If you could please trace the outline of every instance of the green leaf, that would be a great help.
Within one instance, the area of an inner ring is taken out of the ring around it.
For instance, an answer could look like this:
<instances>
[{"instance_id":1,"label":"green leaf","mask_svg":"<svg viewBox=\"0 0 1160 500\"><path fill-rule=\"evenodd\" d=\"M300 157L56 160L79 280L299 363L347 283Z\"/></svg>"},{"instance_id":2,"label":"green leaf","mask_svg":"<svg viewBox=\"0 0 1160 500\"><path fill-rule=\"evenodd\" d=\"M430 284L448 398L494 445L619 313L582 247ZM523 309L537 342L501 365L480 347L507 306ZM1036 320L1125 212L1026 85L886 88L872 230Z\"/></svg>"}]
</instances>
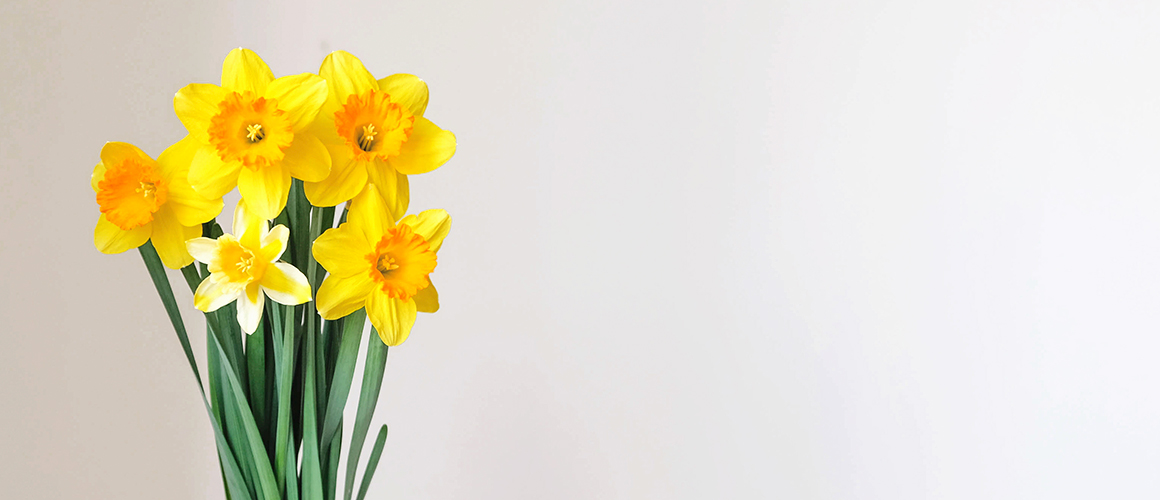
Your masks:
<instances>
[{"instance_id":1,"label":"green leaf","mask_svg":"<svg viewBox=\"0 0 1160 500\"><path fill-rule=\"evenodd\" d=\"M360 309L348 315L345 319L339 351L336 359L334 376L330 388L329 398L325 408L325 417L322 429L322 442L329 442L339 427L350 389L353 378L361 336L365 323L366 314L365 309Z\"/></svg>"},{"instance_id":2,"label":"green leaf","mask_svg":"<svg viewBox=\"0 0 1160 500\"><path fill-rule=\"evenodd\" d=\"M350 500L353 490L356 471L360 456L373 414L376 408L389 348L376 335L369 335L368 345L358 406L350 444L345 473L344 500Z\"/></svg>"},{"instance_id":3,"label":"green leaf","mask_svg":"<svg viewBox=\"0 0 1160 500\"><path fill-rule=\"evenodd\" d=\"M387 437L388 427L384 424L380 429L373 449L368 459L367 469L364 473L357 498L359 500L364 500L368 488L376 469Z\"/></svg>"},{"instance_id":4,"label":"green leaf","mask_svg":"<svg viewBox=\"0 0 1160 500\"><path fill-rule=\"evenodd\" d=\"M340 426L328 446L329 450L326 465L325 488L324 492L326 500L334 500L337 486L336 482L341 452L342 438L342 430L340 421Z\"/></svg>"},{"instance_id":5,"label":"green leaf","mask_svg":"<svg viewBox=\"0 0 1160 500\"><path fill-rule=\"evenodd\" d=\"M304 338L304 351L303 356L305 364L304 376L305 375L303 408L302 481L302 496L304 500L323 500L322 480L321 476L318 437L318 425L316 412L315 357L315 335L311 327Z\"/></svg>"},{"instance_id":6,"label":"green leaf","mask_svg":"<svg viewBox=\"0 0 1160 500\"><path fill-rule=\"evenodd\" d=\"M276 434L275 463L276 479L280 490L284 491L288 488L297 489L297 479L294 441L292 437L291 417L293 412L291 401L296 344L294 338L293 307L278 305L273 308L281 319L276 319L274 323L275 329L274 336L276 352L275 363L279 375L276 389L278 394ZM287 460L291 461L287 468Z\"/></svg>"},{"instance_id":7,"label":"green leaf","mask_svg":"<svg viewBox=\"0 0 1160 500\"><path fill-rule=\"evenodd\" d=\"M250 406L264 443L270 436L266 429L267 417L266 403L267 399L266 390L266 349L265 342L269 325L264 311L263 318L260 322L258 329L253 333L245 337L245 355L249 381L249 396ZM269 306L272 301L268 301L265 305Z\"/></svg>"}]
</instances>

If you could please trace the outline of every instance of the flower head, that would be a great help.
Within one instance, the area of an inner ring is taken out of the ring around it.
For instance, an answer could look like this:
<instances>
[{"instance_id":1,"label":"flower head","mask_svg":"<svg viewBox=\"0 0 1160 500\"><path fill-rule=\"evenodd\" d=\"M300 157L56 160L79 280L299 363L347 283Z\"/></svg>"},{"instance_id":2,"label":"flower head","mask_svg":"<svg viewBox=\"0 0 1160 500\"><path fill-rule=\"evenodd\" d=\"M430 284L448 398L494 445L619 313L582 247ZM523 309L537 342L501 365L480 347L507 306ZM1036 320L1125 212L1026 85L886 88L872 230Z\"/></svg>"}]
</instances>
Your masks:
<instances>
[{"instance_id":1,"label":"flower head","mask_svg":"<svg viewBox=\"0 0 1160 500\"><path fill-rule=\"evenodd\" d=\"M310 300L311 292L307 279L299 270L287 263L278 261L287 246L289 230L280 223L270 230L268 221L248 211L246 203L239 202L235 210L233 225L234 234L224 234L215 240L203 237L191 239L186 243L190 254L199 261L207 264L210 274L198 287L194 295L195 307L205 312L213 311L233 301L237 300L237 318L243 330L250 334L256 330L262 315L266 295L277 302L287 305L297 305Z\"/></svg>"},{"instance_id":2,"label":"flower head","mask_svg":"<svg viewBox=\"0 0 1160 500\"><path fill-rule=\"evenodd\" d=\"M308 181L324 180L330 172L331 159L323 144L306 130L327 98L327 85L319 76L307 73L275 79L269 68L253 51L238 48L230 52L223 65L222 85L190 84L175 94L175 112L199 145L189 170L189 183L201 194L220 197L236 186L251 211L265 219L274 219L286 205L292 177Z\"/></svg>"},{"instance_id":3,"label":"flower head","mask_svg":"<svg viewBox=\"0 0 1160 500\"><path fill-rule=\"evenodd\" d=\"M185 240L201 234L201 223L211 220L221 212L223 205L221 197L209 199L195 192L186 179L189 162L196 150L195 142L188 136L164 151L155 161L134 145L118 142L107 142L100 152L101 161L94 169L91 182L101 213L94 232L94 245L103 253L119 253L140 246L151 239L160 258L167 267L177 269L189 264L193 259L186 250Z\"/></svg>"},{"instance_id":4,"label":"flower head","mask_svg":"<svg viewBox=\"0 0 1160 500\"><path fill-rule=\"evenodd\" d=\"M438 127L424 116L428 101L427 84L413 75L399 73L376 81L357 58L344 51L335 51L325 58L319 73L329 86L329 94L313 128L325 144L332 158L332 168L329 176L316 182L306 182L305 193L313 205L332 206L348 200L360 193L368 182L377 186L396 221L406 212L409 198L407 176L431 171L445 163L455 153L456 141L454 134Z\"/></svg>"},{"instance_id":5,"label":"flower head","mask_svg":"<svg viewBox=\"0 0 1160 500\"><path fill-rule=\"evenodd\" d=\"M372 183L351 201L347 222L322 234L313 244L313 253L317 261L330 273L318 290L317 305L319 314L326 320L339 319L365 306L369 318L385 344L394 346L405 342L418 312L435 312L438 308L438 295L428 276L437 265L436 254L449 231L451 220L444 210L436 209L405 217L396 224Z\"/></svg>"}]
</instances>

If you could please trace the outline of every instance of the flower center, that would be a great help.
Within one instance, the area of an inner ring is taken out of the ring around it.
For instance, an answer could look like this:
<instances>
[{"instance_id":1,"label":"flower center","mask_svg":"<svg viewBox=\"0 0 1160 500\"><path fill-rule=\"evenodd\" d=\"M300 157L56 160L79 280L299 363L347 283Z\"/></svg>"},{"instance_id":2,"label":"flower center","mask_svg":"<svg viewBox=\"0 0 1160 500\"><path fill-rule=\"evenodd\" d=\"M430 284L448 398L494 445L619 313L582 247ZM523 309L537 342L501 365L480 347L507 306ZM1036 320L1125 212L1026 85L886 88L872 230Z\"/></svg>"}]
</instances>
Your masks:
<instances>
[{"instance_id":1,"label":"flower center","mask_svg":"<svg viewBox=\"0 0 1160 500\"><path fill-rule=\"evenodd\" d=\"M127 230L139 227L152 221L153 215L165 203L168 193L167 184L159 175L153 163L134 158L129 158L116 165L107 168L103 178L98 184L97 202L108 220L122 229Z\"/></svg>"},{"instance_id":2,"label":"flower center","mask_svg":"<svg viewBox=\"0 0 1160 500\"><path fill-rule=\"evenodd\" d=\"M415 118L410 111L398 103L392 101L389 94L375 90L370 90L362 94L349 96L346 103L335 113L335 123L336 131L344 140L350 148L354 157L361 160L386 159L397 155L411 133Z\"/></svg>"},{"instance_id":3,"label":"flower center","mask_svg":"<svg viewBox=\"0 0 1160 500\"><path fill-rule=\"evenodd\" d=\"M407 300L430 284L428 277L437 265L436 253L431 250L428 242L406 225L400 225L392 229L377 242L374 251L366 256L370 269L370 276L379 287L392 298Z\"/></svg>"},{"instance_id":4,"label":"flower center","mask_svg":"<svg viewBox=\"0 0 1160 500\"><path fill-rule=\"evenodd\" d=\"M214 146L222 160L228 162L241 162L245 167L256 170L279 161L284 157L284 151L291 145L294 135L292 126L285 112L278 108L278 102L274 99L261 98L248 91L243 93L231 92L219 105L219 111L211 120L208 131L210 143Z\"/></svg>"},{"instance_id":5,"label":"flower center","mask_svg":"<svg viewBox=\"0 0 1160 500\"><path fill-rule=\"evenodd\" d=\"M260 259L256 258L255 252L244 246L233 235L224 235L219 239L218 256L217 261L209 263L209 270L213 273L222 273L229 282L242 285L261 279L266 268L266 264Z\"/></svg>"}]
</instances>

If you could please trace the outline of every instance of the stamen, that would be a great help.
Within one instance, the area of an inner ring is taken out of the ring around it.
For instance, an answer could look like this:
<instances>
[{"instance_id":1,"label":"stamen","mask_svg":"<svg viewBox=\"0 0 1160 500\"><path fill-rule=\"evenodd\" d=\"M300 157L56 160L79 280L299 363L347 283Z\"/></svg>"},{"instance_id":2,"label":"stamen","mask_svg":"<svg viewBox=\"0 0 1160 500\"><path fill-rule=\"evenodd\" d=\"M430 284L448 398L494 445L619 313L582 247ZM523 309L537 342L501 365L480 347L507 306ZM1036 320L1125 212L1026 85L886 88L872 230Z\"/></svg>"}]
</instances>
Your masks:
<instances>
[{"instance_id":1,"label":"stamen","mask_svg":"<svg viewBox=\"0 0 1160 500\"><path fill-rule=\"evenodd\" d=\"M254 257L252 253L247 251L239 260L236 264L236 266L241 273L248 274L250 270L253 266L254 261Z\"/></svg>"},{"instance_id":2,"label":"stamen","mask_svg":"<svg viewBox=\"0 0 1160 500\"><path fill-rule=\"evenodd\" d=\"M147 198L154 195L156 191L156 186L154 182L141 181L138 188L136 188L134 192L141 193L143 197Z\"/></svg>"},{"instance_id":3,"label":"stamen","mask_svg":"<svg viewBox=\"0 0 1160 500\"><path fill-rule=\"evenodd\" d=\"M373 124L368 124L363 127L361 136L359 139L358 144L363 151L370 151L373 144L373 141L377 133Z\"/></svg>"},{"instance_id":4,"label":"stamen","mask_svg":"<svg viewBox=\"0 0 1160 500\"><path fill-rule=\"evenodd\" d=\"M399 268L399 266L391 256L387 254L384 254L379 257L376 267L379 272L384 274L388 272Z\"/></svg>"},{"instance_id":5,"label":"stamen","mask_svg":"<svg viewBox=\"0 0 1160 500\"><path fill-rule=\"evenodd\" d=\"M247 138L251 143L255 143L260 141L264 138L265 134L262 130L262 125L258 124L252 124L247 126Z\"/></svg>"}]
</instances>

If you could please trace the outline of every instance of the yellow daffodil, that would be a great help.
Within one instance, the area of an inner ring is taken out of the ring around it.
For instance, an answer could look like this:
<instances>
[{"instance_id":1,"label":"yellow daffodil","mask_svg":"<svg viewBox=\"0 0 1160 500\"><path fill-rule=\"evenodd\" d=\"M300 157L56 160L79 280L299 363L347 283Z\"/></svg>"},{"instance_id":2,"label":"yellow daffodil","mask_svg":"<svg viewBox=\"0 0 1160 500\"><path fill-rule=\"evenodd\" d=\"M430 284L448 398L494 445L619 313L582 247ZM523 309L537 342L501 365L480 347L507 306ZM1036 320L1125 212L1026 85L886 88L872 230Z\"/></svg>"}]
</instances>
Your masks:
<instances>
[{"instance_id":1,"label":"yellow daffodil","mask_svg":"<svg viewBox=\"0 0 1160 500\"><path fill-rule=\"evenodd\" d=\"M288 245L289 230L281 223L270 230L268 221L249 211L247 203L239 202L234 213L233 230L235 234L224 234L215 240L203 237L191 239L187 243L189 253L199 261L207 264L210 274L198 287L194 295L195 307L205 312L213 311L236 300L238 321L245 333L254 333L262 316L266 296L281 304L296 305L310 301L311 290L306 277L298 269L287 263L278 261Z\"/></svg>"},{"instance_id":2,"label":"yellow daffodil","mask_svg":"<svg viewBox=\"0 0 1160 500\"><path fill-rule=\"evenodd\" d=\"M100 153L101 161L93 170L91 182L101 213L94 232L94 244L103 253L115 254L138 247L151 239L164 266L178 269L191 263L193 259L186 250L185 240L201 235L201 223L211 220L221 212L223 205L222 197L208 199L195 192L186 179L189 163L196 150L194 141L189 136L166 149L155 161L134 145L118 142L106 143Z\"/></svg>"},{"instance_id":3,"label":"yellow daffodil","mask_svg":"<svg viewBox=\"0 0 1160 500\"><path fill-rule=\"evenodd\" d=\"M313 253L316 259L330 274L323 282L317 294L317 310L325 320L339 319L365 306L369 318L386 345L395 346L405 341L416 318L416 311L434 313L438 308L438 295L429 278L437 263L436 254L449 231L452 220L444 210L427 210L417 215L410 215L395 223L374 185L370 184L351 201L347 222L322 234L313 244Z\"/></svg>"},{"instance_id":4,"label":"yellow daffodil","mask_svg":"<svg viewBox=\"0 0 1160 500\"><path fill-rule=\"evenodd\" d=\"M399 73L377 81L358 59L345 51L335 51L326 57L318 74L328 82L329 94L313 128L326 145L332 159L331 173L326 179L305 183L305 194L312 204L319 206L333 206L353 198L369 182L377 186L396 220L405 213L409 198L407 176L431 171L442 165L455 153L456 139L453 133L440 128L423 116L428 102L427 84L413 75Z\"/></svg>"},{"instance_id":5,"label":"yellow daffodil","mask_svg":"<svg viewBox=\"0 0 1160 500\"><path fill-rule=\"evenodd\" d=\"M271 69L252 51L239 48L230 52L223 65L221 86L210 84L189 84L176 94L174 102L176 114L200 146L189 169L189 182L198 193L219 198L237 186L242 198L252 211L264 219L274 219L286 205L292 177L308 181L323 181L330 172L330 156L320 140L305 131L327 98L327 85L319 76L307 73L274 79Z\"/></svg>"}]
</instances>

